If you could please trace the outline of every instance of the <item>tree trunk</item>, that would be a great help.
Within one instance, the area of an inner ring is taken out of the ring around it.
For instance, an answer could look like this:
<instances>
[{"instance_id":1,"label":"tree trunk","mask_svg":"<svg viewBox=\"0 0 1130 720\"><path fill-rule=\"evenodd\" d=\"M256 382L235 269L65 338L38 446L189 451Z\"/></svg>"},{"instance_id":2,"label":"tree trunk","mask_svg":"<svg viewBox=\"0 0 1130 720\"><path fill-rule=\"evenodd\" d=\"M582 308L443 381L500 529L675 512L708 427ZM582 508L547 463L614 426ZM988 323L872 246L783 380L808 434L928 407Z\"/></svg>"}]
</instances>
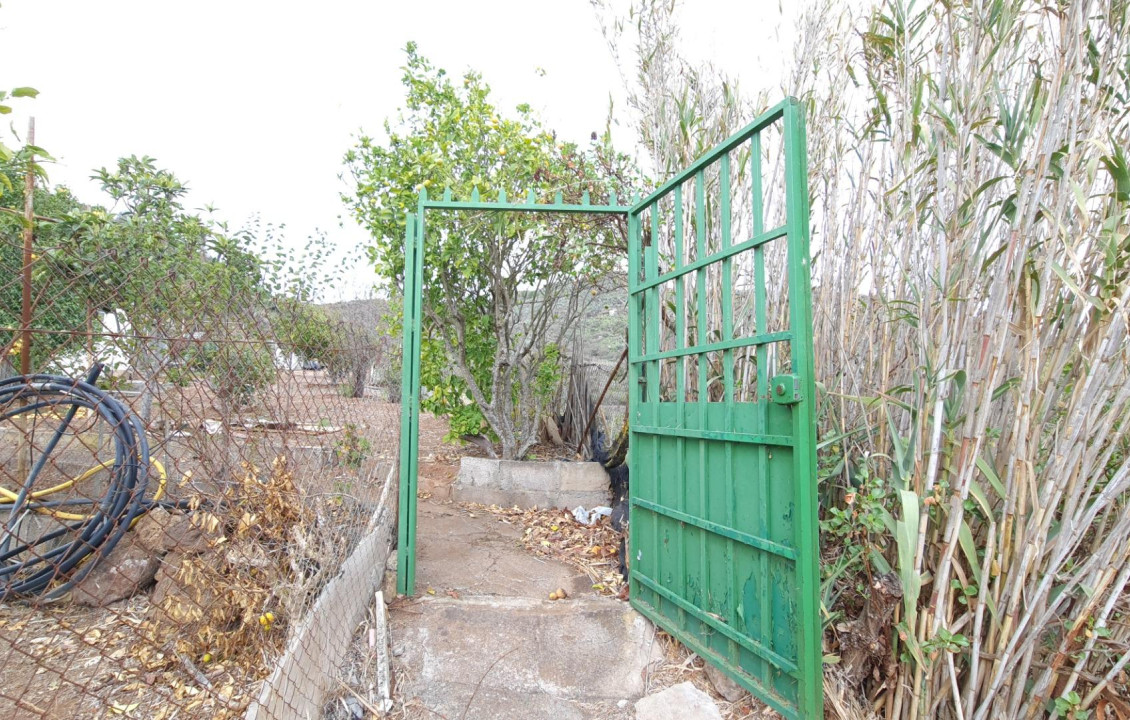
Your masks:
<instances>
[{"instance_id":1,"label":"tree trunk","mask_svg":"<svg viewBox=\"0 0 1130 720\"><path fill-rule=\"evenodd\" d=\"M857 618L839 626L843 674L850 687L856 687L865 680L868 675L881 669L885 673L894 668L880 668L881 665L891 660L891 638L893 612L903 595L901 584L896 572L877 576L872 581L870 594Z\"/></svg>"},{"instance_id":2,"label":"tree trunk","mask_svg":"<svg viewBox=\"0 0 1130 720\"><path fill-rule=\"evenodd\" d=\"M370 366L367 362L359 361L354 364L353 368L350 397L355 398L361 398L364 396L365 388Z\"/></svg>"}]
</instances>

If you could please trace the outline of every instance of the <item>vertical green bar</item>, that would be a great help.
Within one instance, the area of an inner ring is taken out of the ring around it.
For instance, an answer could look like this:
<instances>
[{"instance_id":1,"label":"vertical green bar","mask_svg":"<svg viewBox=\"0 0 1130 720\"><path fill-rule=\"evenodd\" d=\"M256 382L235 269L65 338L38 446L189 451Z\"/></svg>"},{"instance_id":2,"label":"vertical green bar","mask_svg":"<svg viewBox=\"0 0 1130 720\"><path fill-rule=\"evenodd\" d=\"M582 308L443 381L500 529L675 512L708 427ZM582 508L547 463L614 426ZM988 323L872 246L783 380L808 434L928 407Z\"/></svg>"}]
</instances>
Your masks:
<instances>
[{"instance_id":1,"label":"vertical green bar","mask_svg":"<svg viewBox=\"0 0 1130 720\"><path fill-rule=\"evenodd\" d=\"M755 237L764 231L764 220L761 151L761 134L756 132L751 139L752 230ZM769 387L768 370L768 347L763 344L756 348L756 401L758 405L756 416L758 424L754 432L768 433ZM757 449L757 477L760 487L762 500L756 508L758 535L763 538L769 538L768 507L773 489L769 481L768 448L760 444ZM767 333L767 307L764 244L754 249L755 321L757 333ZM758 551L760 584L764 588L760 595L760 638L767 646L771 646L772 601L769 585L770 573L767 553ZM772 686L771 677L767 673L760 679L767 688Z\"/></svg>"},{"instance_id":2,"label":"vertical green bar","mask_svg":"<svg viewBox=\"0 0 1130 720\"><path fill-rule=\"evenodd\" d=\"M721 248L726 251L732 245L731 208L731 171L730 154L722 154L720 165ZM718 339L725 342L734 338L733 315L732 256L725 258L721 264L721 293L722 335ZM736 511L737 497L735 489L734 443L728 441L725 445L725 459L724 496L726 500L725 524L731 528L736 528ZM734 380L734 349L726 349L723 354L725 425L728 430L737 431L734 410L735 395ZM734 553L737 549L733 539L727 539L726 569L727 589L733 600L730 605L728 622L736 626L740 622L736 611L737 599L740 595L739 580L735 571ZM731 639L727 643L728 655L727 660L740 667L739 645Z\"/></svg>"},{"instance_id":3,"label":"vertical green bar","mask_svg":"<svg viewBox=\"0 0 1130 720\"><path fill-rule=\"evenodd\" d=\"M804 109L797 100L789 98L784 109L785 172L790 302L789 306L793 371L799 377L802 389L800 402L793 406L795 500L796 504L797 564L800 591L799 610L801 624L798 648L798 666L800 673L799 717L808 720L823 718L821 622L819 617L818 506L816 487L816 452L814 358L812 332L811 279L809 237L809 207Z\"/></svg>"},{"instance_id":4,"label":"vertical green bar","mask_svg":"<svg viewBox=\"0 0 1130 720\"><path fill-rule=\"evenodd\" d=\"M648 355L660 352L660 327L662 323L662 310L660 304L660 285L655 285L646 290L646 343ZM659 209L658 202L649 206L650 220L650 241L644 257L644 277L646 282L651 282L658 277ZM662 361L658 359L647 363L647 384L649 389L648 404L657 404L661 401L660 378L660 369ZM654 424L655 418L651 418Z\"/></svg>"},{"instance_id":5,"label":"vertical green bar","mask_svg":"<svg viewBox=\"0 0 1130 720\"><path fill-rule=\"evenodd\" d=\"M704 172L700 169L695 175L695 189L696 261L701 262L707 255L707 228ZM700 348L708 343L707 325L708 277L706 266L702 266L697 271L696 279L697 309L695 346ZM697 396L698 430L707 429L708 383L707 369L709 354L700 351L696 356L698 392ZM698 441L699 452L697 477L699 490L698 513L701 518L706 516L708 504L707 488L708 482L708 440L701 437ZM703 589L711 587L708 571L707 546L707 532L699 532L699 580Z\"/></svg>"},{"instance_id":6,"label":"vertical green bar","mask_svg":"<svg viewBox=\"0 0 1130 720\"><path fill-rule=\"evenodd\" d=\"M720 168L721 248L725 250L730 248L732 243L731 216L731 181L730 176L731 168L730 157L727 152L721 159ZM722 288L721 302L722 320L722 335L719 340L728 341L733 339L733 313L732 264L733 256L728 256L722 262L721 274ZM734 420L732 415L734 396L734 358L732 349L728 349L723 352L724 381L725 391L724 399L727 405L727 425L733 429Z\"/></svg>"},{"instance_id":7,"label":"vertical green bar","mask_svg":"<svg viewBox=\"0 0 1130 720\"><path fill-rule=\"evenodd\" d=\"M410 449L410 469L409 478L411 490L408 499L409 504L410 530L409 540L411 549L407 578L408 594L412 594L415 582L416 566L417 497L418 471L419 427L422 333L422 300L424 281L423 271L426 254L426 220L424 204L427 199L427 190L423 189L419 195L416 226L416 246L414 276L414 298L413 321L414 348L412 358L412 380L413 396L411 409L412 415L412 441Z\"/></svg>"},{"instance_id":8,"label":"vertical green bar","mask_svg":"<svg viewBox=\"0 0 1130 720\"><path fill-rule=\"evenodd\" d=\"M417 289L415 285L415 262L416 248L414 227L415 215L409 212L406 217L404 256L405 260L403 300L402 351L402 389L399 463L400 467L399 479L397 592L406 595L411 594L410 567L414 562L414 517L410 513L412 506L409 500L414 485L411 481L411 458L413 445L416 441L414 434L413 409L418 393L413 382L411 358L415 352L415 321L413 315Z\"/></svg>"},{"instance_id":9,"label":"vertical green bar","mask_svg":"<svg viewBox=\"0 0 1130 720\"><path fill-rule=\"evenodd\" d=\"M674 252L674 270L681 270L685 264L683 200L682 184L673 190L674 209L673 230ZM682 350L686 345L687 310L685 292L685 276L681 274L676 277L676 301L675 322L676 328L675 349ZM681 429L686 427L686 397L685 356L679 355L676 360L676 425ZM687 508L686 487L686 439L681 436L676 438L676 468L672 471L678 479L678 508ZM677 553L678 565L676 569L677 589L680 597L686 600L688 591L687 574L685 523L679 523L677 538L679 548ZM681 631L687 630L687 612L680 607L678 611L678 624Z\"/></svg>"},{"instance_id":10,"label":"vertical green bar","mask_svg":"<svg viewBox=\"0 0 1130 720\"><path fill-rule=\"evenodd\" d=\"M647 310L645 331L647 354L656 354L662 350L660 343L660 327L662 323L660 285L654 285L646 291ZM653 282L659 276L659 201L649 205L650 242L644 251L644 282ZM661 505L664 501L665 487L669 479L682 480L677 474L662 471L659 459L659 448L670 441L665 437L651 437L650 442L650 466L655 476L651 480L653 492L648 499ZM649 425L660 425L660 405L662 401L661 370L663 360L657 359L646 363L647 376ZM660 552L660 526L663 521L659 516L653 516L651 524L652 536L648 550L654 559L651 565L651 578L659 583L664 576L663 559L664 553ZM658 597L656 607L662 611L665 602ZM634 479L639 482L639 476Z\"/></svg>"},{"instance_id":11,"label":"vertical green bar","mask_svg":"<svg viewBox=\"0 0 1130 720\"><path fill-rule=\"evenodd\" d=\"M706 224L704 174L700 169L695 175L695 191L696 261L702 261L706 256ZM707 276L706 265L697 269L696 288L697 297L696 346L702 346L708 344L707 329ZM697 355L698 383L698 402L707 403L707 364L708 356L703 352ZM704 404L700 408L704 420L706 408ZM700 425L700 429L704 429L705 425Z\"/></svg>"},{"instance_id":12,"label":"vertical green bar","mask_svg":"<svg viewBox=\"0 0 1130 720\"><path fill-rule=\"evenodd\" d=\"M640 311L638 294L640 284L639 219L637 214L628 212L628 244L629 266L628 289L628 347L629 351L628 366L628 415L630 428L628 458L630 478L635 476L637 466L633 459L639 441L634 429L640 422L641 391L640 384ZM640 586L633 572L629 577L629 598L635 602L640 601ZM629 564L635 558L639 549L638 536L629 531ZM636 526L637 511L634 503L629 501L629 528ZM629 483L629 493L632 498L638 496L637 483Z\"/></svg>"},{"instance_id":13,"label":"vertical green bar","mask_svg":"<svg viewBox=\"0 0 1130 720\"><path fill-rule=\"evenodd\" d=\"M683 206L682 185L674 189L674 214L673 229L675 257L674 270L680 270L684 267ZM686 331L685 276L681 274L676 277L676 328L675 349L681 350L685 347ZM685 396L685 356L679 355L676 360L676 400L679 405L679 426L684 428Z\"/></svg>"}]
</instances>

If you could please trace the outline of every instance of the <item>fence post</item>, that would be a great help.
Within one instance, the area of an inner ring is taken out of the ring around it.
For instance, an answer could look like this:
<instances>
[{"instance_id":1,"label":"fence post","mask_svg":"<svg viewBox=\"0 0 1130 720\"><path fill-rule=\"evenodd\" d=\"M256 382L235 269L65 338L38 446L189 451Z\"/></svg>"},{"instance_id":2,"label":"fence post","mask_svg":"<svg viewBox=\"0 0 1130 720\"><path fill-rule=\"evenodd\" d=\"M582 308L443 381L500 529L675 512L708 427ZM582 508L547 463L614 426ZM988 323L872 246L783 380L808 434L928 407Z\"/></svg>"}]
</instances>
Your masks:
<instances>
[{"instance_id":1,"label":"fence post","mask_svg":"<svg viewBox=\"0 0 1130 720\"><path fill-rule=\"evenodd\" d=\"M34 182L34 150L29 157L25 177L23 249L20 366L22 375L30 374L30 353L31 339L30 335L31 311L31 265L33 260ZM35 120L32 116L29 120L26 147L35 146Z\"/></svg>"}]
</instances>

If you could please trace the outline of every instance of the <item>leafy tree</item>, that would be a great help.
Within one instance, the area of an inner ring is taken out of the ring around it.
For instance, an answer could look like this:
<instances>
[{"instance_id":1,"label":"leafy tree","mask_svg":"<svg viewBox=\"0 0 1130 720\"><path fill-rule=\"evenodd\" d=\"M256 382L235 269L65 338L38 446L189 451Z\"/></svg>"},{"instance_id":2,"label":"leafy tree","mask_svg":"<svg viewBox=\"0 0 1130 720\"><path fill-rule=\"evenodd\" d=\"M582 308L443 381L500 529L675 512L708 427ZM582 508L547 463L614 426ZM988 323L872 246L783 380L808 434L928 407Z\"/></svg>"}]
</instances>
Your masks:
<instances>
[{"instance_id":1,"label":"leafy tree","mask_svg":"<svg viewBox=\"0 0 1130 720\"><path fill-rule=\"evenodd\" d=\"M22 298L23 244L22 234L25 226L23 217L25 160L22 148L14 153L14 162L0 166L0 185L9 190L0 194L0 280L0 347L5 359L17 357L19 352ZM34 298L42 300L34 314L35 328L44 332L35 333L31 346L31 364L33 369L43 369L49 359L81 344L81 340L69 332L85 327L86 309L80 296L73 291L66 279L53 272L44 259L41 251L33 255L32 275ZM81 205L65 186L47 189L37 187L33 196L37 217L55 219L82 211ZM36 226L36 249L57 246L66 237L66 228L57 222L41 221Z\"/></svg>"},{"instance_id":2,"label":"leafy tree","mask_svg":"<svg viewBox=\"0 0 1130 720\"><path fill-rule=\"evenodd\" d=\"M23 249L25 177L29 167L38 178L46 178L42 165L35 158L50 158L42 148L29 144L13 149L0 140L0 272L5 279L0 282L0 375L6 376L13 372L12 361L19 353L22 340L20 336L22 299L22 285L20 281L24 267ZM52 333L38 338L32 345L31 361L36 368L44 359L73 339L59 330L70 330L77 308L64 298L45 321ZM64 187L51 192L37 188L34 193L34 204L38 215L55 217L77 207L78 203ZM11 90L0 90L0 116L12 113L11 101L19 98L34 99L39 91L29 87L19 87ZM57 294L66 295L65 289L47 281L40 290L50 298ZM40 233L50 241L56 233L49 223Z\"/></svg>"},{"instance_id":3,"label":"leafy tree","mask_svg":"<svg viewBox=\"0 0 1130 720\"><path fill-rule=\"evenodd\" d=\"M343 383L343 392L353 398L363 397L373 365L385 354L389 344L389 334L379 332L378 322L352 316L348 309L350 305L364 304L371 301L359 300L335 306L320 306L295 298L276 299L273 323L280 346L305 361L315 361L325 366L334 382Z\"/></svg>"},{"instance_id":4,"label":"leafy tree","mask_svg":"<svg viewBox=\"0 0 1130 720\"><path fill-rule=\"evenodd\" d=\"M335 346L339 343L333 322L324 310L313 304L296 299L286 298L276 303L276 311L273 321L276 336L285 350L294 354L303 361L316 361L325 364L335 352Z\"/></svg>"},{"instance_id":5,"label":"leafy tree","mask_svg":"<svg viewBox=\"0 0 1130 720\"><path fill-rule=\"evenodd\" d=\"M0 115L6 115L12 113L11 100L21 98L34 98L39 94L36 89L29 87L18 87L10 90L0 90ZM18 151L14 150L0 140L0 163L6 164L11 162L17 158ZM13 184L8 176L2 176L0 180L0 195L13 189Z\"/></svg>"},{"instance_id":6,"label":"leafy tree","mask_svg":"<svg viewBox=\"0 0 1130 720\"><path fill-rule=\"evenodd\" d=\"M426 390L425 408L452 416L454 432L494 432L505 458L522 457L536 440L537 424L546 408L547 396L535 391L537 375L544 370L549 348L562 345L595 285L619 267L626 229L619 221L546 214L433 212L428 215L421 381ZM396 123L386 122L387 143L363 135L344 158L355 185L343 198L358 221L370 230L374 241L368 253L380 276L394 293L403 286L403 243L406 213L415 209L418 191L450 188L455 196L467 200L476 189L485 199L504 192L509 199L533 196L540 202L552 202L558 192L566 203L581 203L586 193L597 203L628 194L638 175L628 159L612 149L609 132L586 148L560 141L535 118L528 105L519 105L512 117L506 117L491 103L489 87L478 73L468 71L458 83L417 53L415 44L409 43L403 79L407 97Z\"/></svg>"},{"instance_id":7,"label":"leafy tree","mask_svg":"<svg viewBox=\"0 0 1130 720\"><path fill-rule=\"evenodd\" d=\"M88 308L103 312L121 312L128 321L133 340L122 339L119 344L130 356L130 365L144 377L147 392L140 413L147 418L158 375L172 365L188 363L205 374L223 402L239 406L273 378L273 360L265 349L267 321L256 309L268 305L259 260L245 248L243 238L226 234L217 226L183 208L182 200L188 188L170 171L158 168L152 157L121 158L114 169L100 169L95 175L114 202L112 211L93 207L67 215L62 225L68 231L58 244L44 249L44 262L54 276L66 280L71 293Z\"/></svg>"}]
</instances>

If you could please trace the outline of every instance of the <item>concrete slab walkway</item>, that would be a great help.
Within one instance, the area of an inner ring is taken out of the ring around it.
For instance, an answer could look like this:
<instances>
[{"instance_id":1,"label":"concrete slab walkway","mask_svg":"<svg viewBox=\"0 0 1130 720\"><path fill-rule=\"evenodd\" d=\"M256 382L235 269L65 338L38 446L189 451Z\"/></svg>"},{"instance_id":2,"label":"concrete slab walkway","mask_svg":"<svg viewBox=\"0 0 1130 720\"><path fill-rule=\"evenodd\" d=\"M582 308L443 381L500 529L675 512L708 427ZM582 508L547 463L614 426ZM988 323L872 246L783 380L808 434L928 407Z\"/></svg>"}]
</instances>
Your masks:
<instances>
[{"instance_id":1,"label":"concrete slab walkway","mask_svg":"<svg viewBox=\"0 0 1130 720\"><path fill-rule=\"evenodd\" d=\"M543 718L628 720L633 717L632 703L644 693L646 674L664 659L652 625L623 602L593 594L587 579L563 563L534 557L521 548L522 528L500 522L497 517L472 514L455 506L421 502L418 513L417 598L397 604L391 612L397 695L412 699L413 717L455 720L536 720ZM548 601L549 592L565 587L570 597L559 601Z\"/></svg>"}]
</instances>

